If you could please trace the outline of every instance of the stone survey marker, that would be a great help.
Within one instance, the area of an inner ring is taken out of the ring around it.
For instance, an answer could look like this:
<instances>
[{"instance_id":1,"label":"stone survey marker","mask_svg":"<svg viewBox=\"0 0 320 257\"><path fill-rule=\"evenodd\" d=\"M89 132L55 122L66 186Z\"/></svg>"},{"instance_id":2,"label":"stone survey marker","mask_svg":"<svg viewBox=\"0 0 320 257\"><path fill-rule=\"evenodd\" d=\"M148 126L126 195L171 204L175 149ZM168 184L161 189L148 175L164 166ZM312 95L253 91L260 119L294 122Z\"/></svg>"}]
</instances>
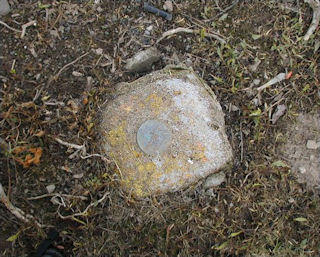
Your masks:
<instances>
[{"instance_id":1,"label":"stone survey marker","mask_svg":"<svg viewBox=\"0 0 320 257\"><path fill-rule=\"evenodd\" d=\"M225 132L224 114L212 91L192 70L174 66L147 75L131 83L123 83L118 85L113 99L104 106L102 126L104 142L103 149L115 162L119 170L122 184L125 190L141 197L149 195L179 190L217 171L229 163L232 158L232 151Z\"/></svg>"}]
</instances>

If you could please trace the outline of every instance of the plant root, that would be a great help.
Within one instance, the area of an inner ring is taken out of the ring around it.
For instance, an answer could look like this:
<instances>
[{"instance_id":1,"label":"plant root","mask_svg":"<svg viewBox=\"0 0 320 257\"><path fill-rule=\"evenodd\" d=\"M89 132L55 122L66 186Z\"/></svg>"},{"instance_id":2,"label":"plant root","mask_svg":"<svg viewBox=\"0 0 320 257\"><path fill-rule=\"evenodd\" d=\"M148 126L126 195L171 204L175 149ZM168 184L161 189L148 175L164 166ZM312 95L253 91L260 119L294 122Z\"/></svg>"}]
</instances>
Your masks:
<instances>
[{"instance_id":1,"label":"plant root","mask_svg":"<svg viewBox=\"0 0 320 257\"><path fill-rule=\"evenodd\" d=\"M36 220L32 215L28 214L27 214L22 210L21 209L16 207L11 203L6 194L1 183L0 184L0 200L12 214L22 221L26 223L34 222L38 227L43 227L43 225L36 221Z\"/></svg>"},{"instance_id":2,"label":"plant root","mask_svg":"<svg viewBox=\"0 0 320 257\"><path fill-rule=\"evenodd\" d=\"M304 0L304 2L309 4L313 10L313 18L310 26L308 30L303 38L306 41L308 41L311 36L317 28L319 24L320 18L320 1L318 0Z\"/></svg>"},{"instance_id":3,"label":"plant root","mask_svg":"<svg viewBox=\"0 0 320 257\"><path fill-rule=\"evenodd\" d=\"M197 30L185 28L180 27L178 28L172 29L165 32L164 32L160 38L160 39L157 40L156 44L157 44L165 38L173 35L179 33L197 34L200 34L200 30ZM213 38L219 41L224 44L227 42L222 38L219 36L215 34L205 32L204 35L204 37Z\"/></svg>"}]
</instances>

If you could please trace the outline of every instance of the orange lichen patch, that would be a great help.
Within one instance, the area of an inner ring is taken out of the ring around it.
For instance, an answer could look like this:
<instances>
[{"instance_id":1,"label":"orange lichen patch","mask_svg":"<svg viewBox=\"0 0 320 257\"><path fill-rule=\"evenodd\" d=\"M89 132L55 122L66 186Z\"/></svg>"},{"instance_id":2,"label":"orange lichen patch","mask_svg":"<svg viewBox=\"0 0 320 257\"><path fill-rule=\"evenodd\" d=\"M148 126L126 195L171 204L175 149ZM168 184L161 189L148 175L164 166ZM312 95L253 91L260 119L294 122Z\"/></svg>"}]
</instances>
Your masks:
<instances>
[{"instance_id":1,"label":"orange lichen patch","mask_svg":"<svg viewBox=\"0 0 320 257\"><path fill-rule=\"evenodd\" d=\"M35 148L17 147L13 150L14 158L18 163L19 163L25 168L27 168L31 166L33 164L37 165L40 163L40 159L42 155L43 151L41 147ZM23 157L16 156L22 153L26 153L26 154L23 159Z\"/></svg>"},{"instance_id":2,"label":"orange lichen patch","mask_svg":"<svg viewBox=\"0 0 320 257\"><path fill-rule=\"evenodd\" d=\"M82 105L87 105L89 101L87 97L83 98L82 103L84 104Z\"/></svg>"}]
</instances>

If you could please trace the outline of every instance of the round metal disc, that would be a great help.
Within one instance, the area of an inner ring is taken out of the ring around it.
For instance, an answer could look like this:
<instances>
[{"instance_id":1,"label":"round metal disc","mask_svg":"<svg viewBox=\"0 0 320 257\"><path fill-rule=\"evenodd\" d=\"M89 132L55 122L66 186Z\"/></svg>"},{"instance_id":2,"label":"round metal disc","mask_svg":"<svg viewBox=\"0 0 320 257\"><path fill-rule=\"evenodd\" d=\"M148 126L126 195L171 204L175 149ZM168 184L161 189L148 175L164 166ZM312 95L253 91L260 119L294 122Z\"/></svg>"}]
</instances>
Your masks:
<instances>
[{"instance_id":1,"label":"round metal disc","mask_svg":"<svg viewBox=\"0 0 320 257\"><path fill-rule=\"evenodd\" d=\"M168 147L170 143L171 139L171 134L169 130L166 125L161 122L157 120L148 120L142 124L138 130L137 135L137 142L142 151L147 154L151 155L155 155L164 152Z\"/></svg>"}]
</instances>

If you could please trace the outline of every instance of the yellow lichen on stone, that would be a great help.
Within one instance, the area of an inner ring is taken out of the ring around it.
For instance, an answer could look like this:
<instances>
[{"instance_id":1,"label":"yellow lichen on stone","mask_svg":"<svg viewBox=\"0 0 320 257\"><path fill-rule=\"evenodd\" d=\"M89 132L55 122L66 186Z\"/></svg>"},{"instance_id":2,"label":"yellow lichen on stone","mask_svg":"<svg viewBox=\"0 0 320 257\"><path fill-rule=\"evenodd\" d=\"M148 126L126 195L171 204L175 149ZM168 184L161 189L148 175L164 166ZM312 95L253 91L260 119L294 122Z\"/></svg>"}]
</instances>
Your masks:
<instances>
[{"instance_id":1,"label":"yellow lichen on stone","mask_svg":"<svg viewBox=\"0 0 320 257\"><path fill-rule=\"evenodd\" d=\"M115 145L123 144L126 140L126 133L124 128L125 126L125 122L122 123L122 124L115 129L109 131L107 138L109 142L112 146L117 146Z\"/></svg>"},{"instance_id":2,"label":"yellow lichen on stone","mask_svg":"<svg viewBox=\"0 0 320 257\"><path fill-rule=\"evenodd\" d=\"M138 163L137 168L140 173L144 171L145 171L145 169L144 165L140 164L139 165Z\"/></svg>"},{"instance_id":3,"label":"yellow lichen on stone","mask_svg":"<svg viewBox=\"0 0 320 257\"><path fill-rule=\"evenodd\" d=\"M146 103L149 104L150 108L152 109L155 114L159 114L161 110L164 106L162 97L159 96L155 93L151 94L145 99Z\"/></svg>"},{"instance_id":4,"label":"yellow lichen on stone","mask_svg":"<svg viewBox=\"0 0 320 257\"><path fill-rule=\"evenodd\" d=\"M205 154L205 150L206 150L204 146L201 144L199 143L195 145L193 149L195 152L193 154L192 158L196 160L201 160L203 162L207 162L208 160Z\"/></svg>"},{"instance_id":5,"label":"yellow lichen on stone","mask_svg":"<svg viewBox=\"0 0 320 257\"><path fill-rule=\"evenodd\" d=\"M149 162L145 164L145 167L147 171L155 171L157 167L156 166L153 162Z\"/></svg>"},{"instance_id":6,"label":"yellow lichen on stone","mask_svg":"<svg viewBox=\"0 0 320 257\"><path fill-rule=\"evenodd\" d=\"M175 158L165 157L164 160L164 169L166 174L169 174L175 171L180 170L181 167L179 167L178 160Z\"/></svg>"},{"instance_id":7,"label":"yellow lichen on stone","mask_svg":"<svg viewBox=\"0 0 320 257\"><path fill-rule=\"evenodd\" d=\"M124 105L120 106L120 110L121 109L127 112L128 113L132 111L133 110L131 105L129 104L122 104Z\"/></svg>"}]
</instances>

